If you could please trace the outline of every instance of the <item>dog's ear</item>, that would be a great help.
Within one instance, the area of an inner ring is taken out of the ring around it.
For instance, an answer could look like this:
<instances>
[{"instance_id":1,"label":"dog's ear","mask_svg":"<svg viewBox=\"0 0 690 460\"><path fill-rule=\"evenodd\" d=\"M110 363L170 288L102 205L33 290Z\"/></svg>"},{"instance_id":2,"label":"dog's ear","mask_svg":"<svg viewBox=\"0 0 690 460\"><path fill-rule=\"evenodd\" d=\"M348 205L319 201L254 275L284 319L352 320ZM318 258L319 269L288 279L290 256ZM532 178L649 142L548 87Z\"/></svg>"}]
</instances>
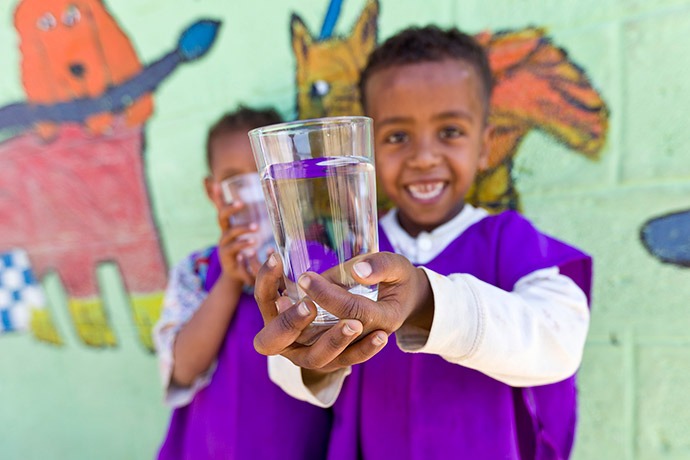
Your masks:
<instances>
[{"instance_id":1,"label":"dog's ear","mask_svg":"<svg viewBox=\"0 0 690 460\"><path fill-rule=\"evenodd\" d=\"M21 58L21 78L28 101L32 102L49 103L56 101L58 97L58 92L56 87L57 79L53 76L45 56L43 46L39 38L39 33L43 33L39 28L39 22L50 18L44 11L37 8L39 2L24 1L19 3L14 16L14 23L20 39L19 47Z\"/></svg>"},{"instance_id":2,"label":"dog's ear","mask_svg":"<svg viewBox=\"0 0 690 460\"><path fill-rule=\"evenodd\" d=\"M90 10L88 15L93 21L94 39L98 41L104 59L104 63L93 63L93 65L105 65L112 80L111 84L117 84L131 77L141 69L141 65L131 42L127 36L107 9L101 0L88 0L82 3Z\"/></svg>"}]
</instances>

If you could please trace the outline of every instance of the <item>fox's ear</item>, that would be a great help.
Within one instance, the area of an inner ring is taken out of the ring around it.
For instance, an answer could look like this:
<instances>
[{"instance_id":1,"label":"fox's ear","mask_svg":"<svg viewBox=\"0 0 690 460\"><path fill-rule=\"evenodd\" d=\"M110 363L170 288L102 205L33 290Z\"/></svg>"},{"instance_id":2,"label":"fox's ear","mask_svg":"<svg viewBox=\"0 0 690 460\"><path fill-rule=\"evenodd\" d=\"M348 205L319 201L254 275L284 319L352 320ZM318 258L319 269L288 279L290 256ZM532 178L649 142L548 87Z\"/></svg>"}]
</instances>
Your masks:
<instances>
[{"instance_id":1,"label":"fox's ear","mask_svg":"<svg viewBox=\"0 0 690 460\"><path fill-rule=\"evenodd\" d=\"M367 54L372 52L376 45L377 41L377 22L379 10L379 5L378 0L369 0L354 27L351 39L358 43L361 48L358 49L364 50Z\"/></svg>"},{"instance_id":2,"label":"fox's ear","mask_svg":"<svg viewBox=\"0 0 690 460\"><path fill-rule=\"evenodd\" d=\"M298 67L306 62L310 46L312 45L313 39L310 33L301 18L297 14L293 13L291 17L291 38L293 50L296 58Z\"/></svg>"}]
</instances>

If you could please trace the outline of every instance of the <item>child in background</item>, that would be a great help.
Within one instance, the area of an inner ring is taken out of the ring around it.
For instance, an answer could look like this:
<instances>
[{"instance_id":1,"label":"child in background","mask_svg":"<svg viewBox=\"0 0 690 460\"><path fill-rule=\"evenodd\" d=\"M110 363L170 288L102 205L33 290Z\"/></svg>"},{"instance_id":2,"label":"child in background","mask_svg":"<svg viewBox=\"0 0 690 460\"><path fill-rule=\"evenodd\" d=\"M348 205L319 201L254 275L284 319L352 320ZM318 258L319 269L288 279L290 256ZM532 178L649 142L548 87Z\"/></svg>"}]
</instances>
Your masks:
<instances>
[{"instance_id":1,"label":"child in background","mask_svg":"<svg viewBox=\"0 0 690 460\"><path fill-rule=\"evenodd\" d=\"M490 128L487 124L492 85L488 60L482 48L471 37L458 31L428 27L406 29L386 41L371 55L360 81L363 108L375 121L376 170L380 186L396 207L380 220L380 251L353 265L352 276L362 284L379 284L378 302L351 294L322 276L307 272L297 281L309 298L293 306L288 298L277 295L283 263L274 254L259 271L255 294L266 324L255 340L257 351L270 356L271 378L293 396L324 408L333 405L335 417L329 452L333 459L380 458L413 459L567 459L572 448L576 418L576 390L573 376L580 364L589 322L588 298L591 280L591 257L538 231L523 217L512 211L493 216L464 202L477 173L487 167ZM342 319L308 347L298 342L315 314L314 302ZM395 333L396 343L387 343L390 333Z\"/></svg>"},{"instance_id":2,"label":"child in background","mask_svg":"<svg viewBox=\"0 0 690 460\"><path fill-rule=\"evenodd\" d=\"M282 121L275 111L241 108L222 117L209 131L206 152L210 174L204 182L208 197L217 210L221 236L217 246L191 254L172 270L165 298L163 312L154 332L167 404L174 408L167 436L159 452L159 459L290 459L321 458L325 456L331 420L330 412L290 398L268 379L266 358L256 353L252 345L254 336L263 324L251 291L259 261L246 250L257 243L246 235L257 235L260 230L256 224L232 227L229 218L241 212L245 204L238 201L226 205L223 201L220 184L225 179L243 174L257 173L247 134L253 128Z\"/></svg>"}]
</instances>

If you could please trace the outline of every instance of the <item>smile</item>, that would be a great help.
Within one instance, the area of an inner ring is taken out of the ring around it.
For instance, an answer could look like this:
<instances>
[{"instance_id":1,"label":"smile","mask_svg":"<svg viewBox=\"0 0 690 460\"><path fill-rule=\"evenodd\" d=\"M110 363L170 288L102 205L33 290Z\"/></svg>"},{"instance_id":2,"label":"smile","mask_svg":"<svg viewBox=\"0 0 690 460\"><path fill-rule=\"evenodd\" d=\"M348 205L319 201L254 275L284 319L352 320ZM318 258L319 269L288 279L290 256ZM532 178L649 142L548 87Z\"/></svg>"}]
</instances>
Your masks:
<instances>
[{"instance_id":1,"label":"smile","mask_svg":"<svg viewBox=\"0 0 690 460\"><path fill-rule=\"evenodd\" d=\"M441 195L444 190L445 190L447 183L443 181L439 181L437 182L431 182L406 185L406 189L414 199L422 201L428 201L433 200Z\"/></svg>"}]
</instances>

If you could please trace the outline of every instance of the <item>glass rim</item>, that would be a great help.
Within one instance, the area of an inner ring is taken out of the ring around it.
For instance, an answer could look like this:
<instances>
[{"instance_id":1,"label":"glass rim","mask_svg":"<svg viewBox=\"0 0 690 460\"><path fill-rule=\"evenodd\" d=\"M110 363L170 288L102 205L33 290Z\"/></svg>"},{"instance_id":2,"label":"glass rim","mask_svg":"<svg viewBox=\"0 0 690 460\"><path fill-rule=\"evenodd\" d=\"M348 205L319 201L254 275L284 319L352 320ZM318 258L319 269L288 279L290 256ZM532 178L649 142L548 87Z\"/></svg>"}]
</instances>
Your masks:
<instances>
[{"instance_id":1,"label":"glass rim","mask_svg":"<svg viewBox=\"0 0 690 460\"><path fill-rule=\"evenodd\" d=\"M282 132L304 128L332 125L343 125L349 123L356 122L373 123L373 118L365 116L337 116L333 117L324 117L284 122L264 126L252 129L248 133L248 137L255 137L263 135L275 134L277 132Z\"/></svg>"},{"instance_id":2,"label":"glass rim","mask_svg":"<svg viewBox=\"0 0 690 460\"><path fill-rule=\"evenodd\" d=\"M227 183L229 184L238 182L242 182L246 180L254 181L254 176L256 176L256 182L259 182L259 172L249 172L245 173L235 174L228 177L218 182L221 183Z\"/></svg>"}]
</instances>

